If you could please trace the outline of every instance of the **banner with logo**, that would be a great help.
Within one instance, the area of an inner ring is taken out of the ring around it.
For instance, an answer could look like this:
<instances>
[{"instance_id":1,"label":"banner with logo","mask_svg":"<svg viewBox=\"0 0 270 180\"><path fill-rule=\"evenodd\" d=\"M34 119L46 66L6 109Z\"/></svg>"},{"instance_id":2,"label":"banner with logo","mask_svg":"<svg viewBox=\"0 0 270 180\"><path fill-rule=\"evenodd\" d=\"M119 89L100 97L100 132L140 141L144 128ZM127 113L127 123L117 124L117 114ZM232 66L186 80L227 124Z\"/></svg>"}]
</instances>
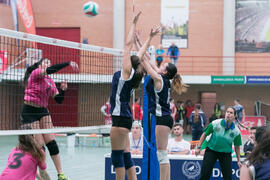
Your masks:
<instances>
[{"instance_id":1,"label":"banner with logo","mask_svg":"<svg viewBox=\"0 0 270 180\"><path fill-rule=\"evenodd\" d=\"M247 127L256 127L265 126L266 124L266 120L265 116L247 116L246 115L245 120L242 124ZM249 131L244 128L240 127L241 135L248 135L250 134Z\"/></svg>"},{"instance_id":2,"label":"banner with logo","mask_svg":"<svg viewBox=\"0 0 270 180\"><path fill-rule=\"evenodd\" d=\"M211 76L211 84L245 84L245 76Z\"/></svg>"},{"instance_id":3,"label":"banner with logo","mask_svg":"<svg viewBox=\"0 0 270 180\"><path fill-rule=\"evenodd\" d=\"M198 156L198 157L190 155L185 155L187 156L175 156L171 159L169 155L170 160L171 174L171 179L174 180L198 180L200 177L202 162L202 156ZM105 180L115 180L115 170L111 162L111 159L109 155L105 157ZM220 166L218 162L217 162L214 167L212 171L211 180L223 180ZM142 157L137 157L133 158L135 165L137 177L137 179L141 179L142 167ZM240 171L236 160L234 157L232 164L232 179L235 180L239 180L240 175ZM160 169L156 169L155 172L158 173ZM127 180L127 176L126 179Z\"/></svg>"},{"instance_id":4,"label":"banner with logo","mask_svg":"<svg viewBox=\"0 0 270 180\"><path fill-rule=\"evenodd\" d=\"M25 28L27 33L34 34L36 34L36 32L34 18L32 10L31 1L29 0L17 0L17 5L18 11L19 13Z\"/></svg>"},{"instance_id":5,"label":"banner with logo","mask_svg":"<svg viewBox=\"0 0 270 180\"><path fill-rule=\"evenodd\" d=\"M161 0L161 23L163 28L162 29L162 37L161 35L162 47L167 48L174 42L177 47L178 45L178 48L187 48L188 44L188 34L189 4L189 0Z\"/></svg>"},{"instance_id":6,"label":"banner with logo","mask_svg":"<svg viewBox=\"0 0 270 180\"><path fill-rule=\"evenodd\" d=\"M0 49L0 73L2 73L6 70L8 66L7 57L7 51L1 51Z\"/></svg>"}]
</instances>

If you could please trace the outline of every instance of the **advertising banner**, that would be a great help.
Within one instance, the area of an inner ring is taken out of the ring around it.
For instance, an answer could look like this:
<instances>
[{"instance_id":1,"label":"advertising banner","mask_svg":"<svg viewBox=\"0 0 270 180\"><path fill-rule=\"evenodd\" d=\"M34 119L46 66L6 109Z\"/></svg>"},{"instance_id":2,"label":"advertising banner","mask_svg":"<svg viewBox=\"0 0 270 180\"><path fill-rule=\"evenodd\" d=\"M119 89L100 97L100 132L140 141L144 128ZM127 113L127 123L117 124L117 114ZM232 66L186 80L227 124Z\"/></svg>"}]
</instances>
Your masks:
<instances>
[{"instance_id":1,"label":"advertising banner","mask_svg":"<svg viewBox=\"0 0 270 180\"><path fill-rule=\"evenodd\" d=\"M270 84L270 76L246 76L246 84Z\"/></svg>"},{"instance_id":2,"label":"advertising banner","mask_svg":"<svg viewBox=\"0 0 270 180\"><path fill-rule=\"evenodd\" d=\"M25 28L27 32L28 33L32 34L36 34L36 32L34 18L31 5L31 1L29 0L17 0L17 5L18 11L19 13Z\"/></svg>"},{"instance_id":3,"label":"advertising banner","mask_svg":"<svg viewBox=\"0 0 270 180\"><path fill-rule=\"evenodd\" d=\"M245 120L242 124L247 127L258 127L266 125L266 120L265 116L247 116L246 115ZM241 135L248 135L250 134L249 131L241 127L240 126Z\"/></svg>"},{"instance_id":4,"label":"advertising banner","mask_svg":"<svg viewBox=\"0 0 270 180\"><path fill-rule=\"evenodd\" d=\"M171 174L171 179L174 180L198 180L200 177L201 168L202 164L202 156L196 157L197 156L187 155L185 156L175 156L171 159L169 155L170 160ZM114 180L115 178L115 170L111 162L111 159L109 155L105 157L105 180ZM212 171L212 175L210 179L213 180L223 180L222 175L219 163L217 162L214 167ZM142 157L136 157L134 158L133 158L135 165L136 169L137 179L139 180L141 179L142 167L141 168L142 161ZM240 176L240 172L236 159L233 159L232 166L232 179L234 180L238 180ZM158 173L160 169L155 169L156 173ZM127 180L127 176L126 179Z\"/></svg>"},{"instance_id":5,"label":"advertising banner","mask_svg":"<svg viewBox=\"0 0 270 180\"><path fill-rule=\"evenodd\" d=\"M188 44L188 29L189 7L189 0L161 0L161 22L163 29L162 27L162 32L161 39L163 48L167 48L173 43L179 48L187 48Z\"/></svg>"},{"instance_id":6,"label":"advertising banner","mask_svg":"<svg viewBox=\"0 0 270 180\"><path fill-rule=\"evenodd\" d=\"M214 84L245 84L245 76L212 76L211 79L211 83Z\"/></svg>"},{"instance_id":7,"label":"advertising banner","mask_svg":"<svg viewBox=\"0 0 270 180\"><path fill-rule=\"evenodd\" d=\"M270 13L269 8L270 10L270 5L269 0L236 0L236 4L235 33L235 52L244 52L259 53L270 52Z\"/></svg>"}]
</instances>

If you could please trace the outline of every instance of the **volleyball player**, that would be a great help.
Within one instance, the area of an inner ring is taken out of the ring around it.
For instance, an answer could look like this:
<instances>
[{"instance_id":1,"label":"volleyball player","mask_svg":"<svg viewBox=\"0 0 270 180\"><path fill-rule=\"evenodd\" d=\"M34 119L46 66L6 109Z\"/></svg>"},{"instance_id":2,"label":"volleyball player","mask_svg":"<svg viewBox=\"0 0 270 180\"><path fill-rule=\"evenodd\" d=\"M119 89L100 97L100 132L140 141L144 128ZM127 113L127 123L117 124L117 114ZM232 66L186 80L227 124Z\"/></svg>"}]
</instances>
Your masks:
<instances>
[{"instance_id":1,"label":"volleyball player","mask_svg":"<svg viewBox=\"0 0 270 180\"><path fill-rule=\"evenodd\" d=\"M169 104L170 94L170 89L171 85L170 80L172 80L172 87L179 95L187 90L187 85L184 84L179 74L177 74L177 70L176 66L171 63L164 63L158 68L155 64L150 62L147 58L142 58L142 63L144 67L147 72L151 77L151 78L146 86L146 90L148 95L148 111L149 115L151 114L155 115L156 119L156 129L157 155L160 166L160 179L165 180L170 179L170 167L169 160L167 156L167 152L168 136L173 125L173 120L171 116L170 103Z\"/></svg>"},{"instance_id":2,"label":"volleyball player","mask_svg":"<svg viewBox=\"0 0 270 180\"><path fill-rule=\"evenodd\" d=\"M236 154L239 167L241 167L240 156L240 147L242 144L240 131L238 127L234 122L236 117L236 110L232 107L228 107L225 114L225 119L219 119L212 122L204 129L204 132L201 137L197 148L195 152L196 155L200 154L200 149L202 144L208 135L212 134L212 135L207 145L204 156L203 161L200 180L206 180L210 179L213 167L218 158L220 164L223 177L224 180L232 180L232 158L231 154L232 150L232 143L234 143L235 149Z\"/></svg>"},{"instance_id":3,"label":"volleyball player","mask_svg":"<svg viewBox=\"0 0 270 180\"><path fill-rule=\"evenodd\" d=\"M19 141L18 146L13 148L9 156L7 165L6 167L0 176L0 180L16 180L14 179L23 180L35 180L35 179L37 172L37 167L41 168L40 173L41 171L39 179L40 178L43 180L50 180L49 176L45 173L42 171L46 169L46 155L42 149L40 147L35 141L33 137L33 135L19 135L18 139Z\"/></svg>"},{"instance_id":4,"label":"volleyball player","mask_svg":"<svg viewBox=\"0 0 270 180\"><path fill-rule=\"evenodd\" d=\"M129 104L130 100L130 96L133 90L137 88L141 82L145 71L140 63L141 58L145 52L153 36L159 32L156 30L151 32L150 36L147 41L140 49L137 55L130 56L130 52L131 52L134 41L134 33L137 21L141 13L140 11L134 18L132 25L125 43L124 55L122 63L122 69L119 71L114 73L112 83L112 89L111 93L110 100L111 107L110 112L112 116L112 127L110 133L111 145L112 151L111 155L112 163L114 166L116 174L116 180L125 180L125 169L127 173L128 179L137 179L136 174L135 168L132 161L130 151L130 145L129 138L128 134L132 126L132 115L131 110Z\"/></svg>"},{"instance_id":5,"label":"volleyball player","mask_svg":"<svg viewBox=\"0 0 270 180\"><path fill-rule=\"evenodd\" d=\"M55 73L60 70L70 65L74 70L78 70L78 65L73 61L55 65L51 66L50 60L46 58L42 58L42 59L27 68L24 78L25 90L24 100L24 104L22 108L21 117L22 126L29 125L34 129L49 129L53 128L52 120L49 112L47 108L48 106L48 102L50 95L54 98L56 102L60 104L63 102L66 89L67 89L67 84L65 81L61 83L60 89L57 89L55 83L49 75ZM53 134L38 134L34 136L36 140L40 146L46 145L56 168L58 175L58 180L67 180L68 178L63 174L61 164L58 146L56 142Z\"/></svg>"}]
</instances>

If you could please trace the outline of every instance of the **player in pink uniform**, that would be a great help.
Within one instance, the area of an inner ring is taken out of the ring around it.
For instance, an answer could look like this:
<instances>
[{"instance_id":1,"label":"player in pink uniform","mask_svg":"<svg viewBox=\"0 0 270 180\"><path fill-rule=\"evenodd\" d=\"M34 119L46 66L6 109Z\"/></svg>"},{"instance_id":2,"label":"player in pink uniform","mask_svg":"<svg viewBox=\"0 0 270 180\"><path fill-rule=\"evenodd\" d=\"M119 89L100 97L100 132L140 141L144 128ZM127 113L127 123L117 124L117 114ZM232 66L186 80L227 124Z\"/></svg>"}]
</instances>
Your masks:
<instances>
[{"instance_id":1,"label":"player in pink uniform","mask_svg":"<svg viewBox=\"0 0 270 180\"><path fill-rule=\"evenodd\" d=\"M20 135L19 138L19 142L18 146L13 148L8 158L8 162L6 168L5 168L0 176L0 180L16 180L14 179L23 180L35 180L35 179L37 172L37 167L41 168L41 172L46 169L46 162L45 164L46 155L44 152L34 140L33 135ZM46 176L46 174L42 173L41 179L49 179L49 176Z\"/></svg>"},{"instance_id":2,"label":"player in pink uniform","mask_svg":"<svg viewBox=\"0 0 270 180\"><path fill-rule=\"evenodd\" d=\"M74 70L78 70L78 65L74 62L66 62L61 64L57 64L52 66L50 60L46 58L42 58L42 59L31 66L27 68L24 78L25 90L24 103L21 114L21 121L23 126L25 125L30 126L34 129L49 129L53 128L52 120L49 112L47 108L48 104L48 100L51 95L54 98L56 102L60 104L63 102L66 89L67 89L67 84L65 81L61 83L61 85L58 90L54 82L49 75L54 73L70 65ZM58 174L58 180L67 180L62 171L61 163L60 158L58 146L56 142L53 134L39 134L34 136L36 140L40 146L46 145L57 170Z\"/></svg>"}]
</instances>

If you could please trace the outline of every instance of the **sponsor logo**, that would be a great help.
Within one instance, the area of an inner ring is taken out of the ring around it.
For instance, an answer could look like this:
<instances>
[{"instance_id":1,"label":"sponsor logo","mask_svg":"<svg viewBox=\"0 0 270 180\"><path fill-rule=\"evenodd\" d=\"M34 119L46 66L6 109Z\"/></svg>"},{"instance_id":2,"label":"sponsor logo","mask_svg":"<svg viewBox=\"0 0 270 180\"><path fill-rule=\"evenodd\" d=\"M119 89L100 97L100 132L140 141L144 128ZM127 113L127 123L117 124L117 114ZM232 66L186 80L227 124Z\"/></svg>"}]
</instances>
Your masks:
<instances>
[{"instance_id":1,"label":"sponsor logo","mask_svg":"<svg viewBox=\"0 0 270 180\"><path fill-rule=\"evenodd\" d=\"M198 176L200 175L201 170L201 166L199 162L197 161L185 161L182 166L182 171L185 176L189 179L194 179Z\"/></svg>"}]
</instances>

